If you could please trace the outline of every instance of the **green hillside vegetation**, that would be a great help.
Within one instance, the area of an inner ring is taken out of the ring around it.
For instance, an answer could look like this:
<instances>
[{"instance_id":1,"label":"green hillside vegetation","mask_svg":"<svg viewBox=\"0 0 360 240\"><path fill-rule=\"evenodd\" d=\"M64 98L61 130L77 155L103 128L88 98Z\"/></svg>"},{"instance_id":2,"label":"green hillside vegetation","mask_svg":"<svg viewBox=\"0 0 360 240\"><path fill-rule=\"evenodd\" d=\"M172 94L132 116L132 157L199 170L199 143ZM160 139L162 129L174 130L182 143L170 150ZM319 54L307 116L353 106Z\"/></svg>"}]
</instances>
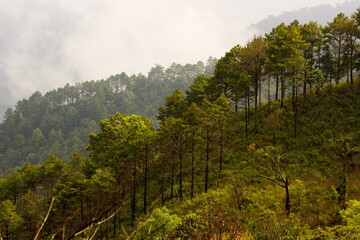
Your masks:
<instances>
[{"instance_id":1,"label":"green hillside vegetation","mask_svg":"<svg viewBox=\"0 0 360 240\"><path fill-rule=\"evenodd\" d=\"M99 130L98 122L110 115L119 112L126 114L141 114L150 118L155 126L159 126L156 117L158 107L164 105L164 98L177 88L185 90L190 85L195 77L201 74L212 74L217 59L209 58L206 65L202 63L181 65L173 63L169 68L165 69L158 64L150 70L147 77L141 74L129 76L123 73L112 76L105 80L78 83L72 86L68 84L64 87L48 92L43 95L39 92L35 92L29 99L24 99L18 102L14 110L8 109L4 117L4 121L0 126L0 173L5 173L17 166L21 166L26 162L34 164L42 163L49 155L54 154L66 162L73 152L79 152L86 153L84 148L88 140L88 134Z\"/></svg>"},{"instance_id":2,"label":"green hillside vegetation","mask_svg":"<svg viewBox=\"0 0 360 240\"><path fill-rule=\"evenodd\" d=\"M0 181L0 235L4 239L249 239L360 239L360 97L360 79L355 74L359 63L360 9L350 17L340 14L324 28L313 22L302 25L295 21L289 25L281 24L263 37L256 37L244 46L235 46L216 63L213 76L199 75L184 93L178 89L166 97L164 105L158 111L159 128L155 129L148 117L115 113L102 120L98 132L89 134L87 149L88 157L75 152L67 164L52 154L44 163L37 165L27 163Z\"/></svg>"}]
</instances>

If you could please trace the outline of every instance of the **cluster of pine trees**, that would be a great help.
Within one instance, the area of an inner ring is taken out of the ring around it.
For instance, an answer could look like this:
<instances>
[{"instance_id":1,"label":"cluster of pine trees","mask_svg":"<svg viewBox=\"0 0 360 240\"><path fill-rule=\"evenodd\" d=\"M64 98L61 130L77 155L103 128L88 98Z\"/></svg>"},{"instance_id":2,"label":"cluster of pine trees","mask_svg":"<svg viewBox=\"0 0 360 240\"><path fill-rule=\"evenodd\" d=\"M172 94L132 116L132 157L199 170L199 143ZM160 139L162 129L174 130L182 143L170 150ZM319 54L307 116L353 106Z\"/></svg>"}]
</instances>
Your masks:
<instances>
[{"instance_id":1,"label":"cluster of pine trees","mask_svg":"<svg viewBox=\"0 0 360 240\"><path fill-rule=\"evenodd\" d=\"M256 37L244 46L235 46L216 63L213 76L199 74L184 94L178 89L166 98L165 104L158 112L159 128L154 129L150 120L143 116L116 113L101 121L99 132L89 134L88 157L75 152L67 163L52 155L40 165L27 164L0 180L0 236L4 239L343 239L360 239L360 212L359 163L360 147L360 80L354 76L359 63L360 13L359 9L351 18L340 14L324 28L313 22L302 25L295 21L289 25L281 24L263 37Z\"/></svg>"},{"instance_id":2,"label":"cluster of pine trees","mask_svg":"<svg viewBox=\"0 0 360 240\"><path fill-rule=\"evenodd\" d=\"M209 58L206 65L199 61L197 64L189 64L183 65L173 63L169 68L165 69L158 64L150 70L147 77L141 74L129 76L123 73L112 76L105 80L84 82L72 86L68 84L64 87L48 92L44 96L39 92L35 92L30 98L18 101L14 110L8 109L5 114L4 121L0 126L0 173L4 173L27 162L34 164L42 163L50 154L54 154L66 162L73 152L81 152L85 154L85 146L88 140L88 134L99 130L98 122L111 114L118 112L126 114L142 114L152 119L154 126L158 125L156 117L158 107L163 105L165 97L171 93L175 88L185 89L191 84L194 78L200 74L212 74L217 59Z\"/></svg>"}]
</instances>

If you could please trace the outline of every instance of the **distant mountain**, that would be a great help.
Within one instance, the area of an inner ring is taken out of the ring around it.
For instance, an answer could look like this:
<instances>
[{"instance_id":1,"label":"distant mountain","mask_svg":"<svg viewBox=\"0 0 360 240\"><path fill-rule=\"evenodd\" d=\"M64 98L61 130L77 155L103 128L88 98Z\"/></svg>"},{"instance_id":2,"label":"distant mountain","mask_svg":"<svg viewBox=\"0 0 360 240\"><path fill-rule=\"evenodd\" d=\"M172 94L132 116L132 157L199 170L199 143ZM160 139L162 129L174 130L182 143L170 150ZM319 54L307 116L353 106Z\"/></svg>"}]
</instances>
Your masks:
<instances>
[{"instance_id":1,"label":"distant mountain","mask_svg":"<svg viewBox=\"0 0 360 240\"><path fill-rule=\"evenodd\" d=\"M316 21L322 25L326 25L330 20L331 22L338 13L342 12L349 16L358 8L360 7L360 0L355 0L351 1L347 1L341 4L336 5L335 7L329 4L325 4L314 7L308 8L310 7L303 8L299 10L293 11L289 11L285 12L278 16L271 15L255 24L251 25L251 28L254 28L260 34L271 32L272 28L278 25L283 22L287 24L291 23L295 19L299 20L300 23L306 23L310 21Z\"/></svg>"}]
</instances>

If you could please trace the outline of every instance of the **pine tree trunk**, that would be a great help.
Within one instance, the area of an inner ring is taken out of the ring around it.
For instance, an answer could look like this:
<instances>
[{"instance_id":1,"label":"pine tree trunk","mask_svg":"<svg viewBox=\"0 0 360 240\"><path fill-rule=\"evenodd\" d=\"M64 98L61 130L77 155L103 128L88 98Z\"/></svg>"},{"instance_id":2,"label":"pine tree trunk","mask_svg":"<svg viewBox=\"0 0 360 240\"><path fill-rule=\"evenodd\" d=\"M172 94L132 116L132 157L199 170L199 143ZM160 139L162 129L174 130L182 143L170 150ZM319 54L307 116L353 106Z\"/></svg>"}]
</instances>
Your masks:
<instances>
[{"instance_id":1,"label":"pine tree trunk","mask_svg":"<svg viewBox=\"0 0 360 240\"><path fill-rule=\"evenodd\" d=\"M248 114L247 99L247 91L245 91L245 131L246 143L248 140Z\"/></svg>"},{"instance_id":2,"label":"pine tree trunk","mask_svg":"<svg viewBox=\"0 0 360 240\"><path fill-rule=\"evenodd\" d=\"M281 88L280 86L281 90L281 107L282 109L284 105L285 91L285 80L283 76L281 76Z\"/></svg>"},{"instance_id":3,"label":"pine tree trunk","mask_svg":"<svg viewBox=\"0 0 360 240\"><path fill-rule=\"evenodd\" d=\"M238 112L238 98L236 93L235 100L235 112Z\"/></svg>"},{"instance_id":4,"label":"pine tree trunk","mask_svg":"<svg viewBox=\"0 0 360 240\"><path fill-rule=\"evenodd\" d=\"M144 191L143 208L144 214L147 214L147 193L148 177L148 153L149 147L150 146L146 145L145 153L145 157L144 172Z\"/></svg>"},{"instance_id":5,"label":"pine tree trunk","mask_svg":"<svg viewBox=\"0 0 360 240\"><path fill-rule=\"evenodd\" d=\"M180 146L179 153L179 194L181 199L183 196L183 188L182 179L183 181L182 176L182 170L183 158L182 160L183 156L182 151L182 146Z\"/></svg>"},{"instance_id":6,"label":"pine tree trunk","mask_svg":"<svg viewBox=\"0 0 360 240\"><path fill-rule=\"evenodd\" d=\"M278 96L279 84L279 75L276 75L276 87L275 100L277 101L278 100Z\"/></svg>"},{"instance_id":7,"label":"pine tree trunk","mask_svg":"<svg viewBox=\"0 0 360 240\"><path fill-rule=\"evenodd\" d=\"M336 84L336 85L339 84L341 69L341 43L339 40L339 42L338 49L339 47L338 53L337 68Z\"/></svg>"},{"instance_id":8,"label":"pine tree trunk","mask_svg":"<svg viewBox=\"0 0 360 240\"><path fill-rule=\"evenodd\" d=\"M257 131L257 116L258 100L258 79L256 79L255 82L255 90L254 88L255 92L254 90L255 94L255 101L254 106L255 104L254 108L255 106L254 117L254 132L256 135Z\"/></svg>"},{"instance_id":9,"label":"pine tree trunk","mask_svg":"<svg viewBox=\"0 0 360 240\"><path fill-rule=\"evenodd\" d=\"M271 84L271 79L272 78L268 77L268 88L267 92L268 94L268 102L270 108L271 96L270 92Z\"/></svg>"},{"instance_id":10,"label":"pine tree trunk","mask_svg":"<svg viewBox=\"0 0 360 240\"><path fill-rule=\"evenodd\" d=\"M273 148L275 146L276 142L276 137L275 139L276 135L276 131L274 129L272 136L272 142Z\"/></svg>"},{"instance_id":11,"label":"pine tree trunk","mask_svg":"<svg viewBox=\"0 0 360 240\"><path fill-rule=\"evenodd\" d=\"M344 160L343 161L343 169L342 175L341 177L343 181L339 188L338 192L339 194L339 201L342 208L344 209L346 208L347 192L348 179L347 178L347 166Z\"/></svg>"},{"instance_id":12,"label":"pine tree trunk","mask_svg":"<svg viewBox=\"0 0 360 240\"><path fill-rule=\"evenodd\" d=\"M304 79L303 92L303 96L306 97L306 92L307 84L306 80L307 78L307 72L305 69L304 74Z\"/></svg>"},{"instance_id":13,"label":"pine tree trunk","mask_svg":"<svg viewBox=\"0 0 360 240\"><path fill-rule=\"evenodd\" d=\"M352 85L353 83L353 43L352 46L350 50L350 81Z\"/></svg>"},{"instance_id":14,"label":"pine tree trunk","mask_svg":"<svg viewBox=\"0 0 360 240\"><path fill-rule=\"evenodd\" d=\"M262 102L261 100L262 96L262 84L260 80L259 83L259 88L258 86L259 90L259 95L258 93L259 97L259 101L258 99L259 103L258 105L259 107L260 108L261 108Z\"/></svg>"},{"instance_id":15,"label":"pine tree trunk","mask_svg":"<svg viewBox=\"0 0 360 240\"><path fill-rule=\"evenodd\" d=\"M293 77L292 84L292 110L294 114L295 111L295 80Z\"/></svg>"},{"instance_id":16,"label":"pine tree trunk","mask_svg":"<svg viewBox=\"0 0 360 240\"><path fill-rule=\"evenodd\" d=\"M81 222L83 226L84 224L84 209L82 197L81 196L80 205L81 218Z\"/></svg>"},{"instance_id":17,"label":"pine tree trunk","mask_svg":"<svg viewBox=\"0 0 360 240\"><path fill-rule=\"evenodd\" d=\"M250 125L251 116L250 105L251 107L250 98L250 90L248 87L247 92L247 103L248 117L248 121Z\"/></svg>"},{"instance_id":18,"label":"pine tree trunk","mask_svg":"<svg viewBox=\"0 0 360 240\"><path fill-rule=\"evenodd\" d=\"M109 222L108 220L105 224L105 239L108 240L109 240ZM105 214L105 220L108 216L108 214Z\"/></svg>"},{"instance_id":19,"label":"pine tree trunk","mask_svg":"<svg viewBox=\"0 0 360 240\"><path fill-rule=\"evenodd\" d=\"M297 135L297 126L298 110L298 106L297 104L298 100L297 102L298 98L298 91L296 86L295 89L295 93L294 108L294 136L296 139Z\"/></svg>"},{"instance_id":20,"label":"pine tree trunk","mask_svg":"<svg viewBox=\"0 0 360 240\"><path fill-rule=\"evenodd\" d=\"M137 173L136 166L136 162L134 159L133 166L133 174L132 193L131 210L131 224L133 228L134 226L136 210L136 177Z\"/></svg>"},{"instance_id":21,"label":"pine tree trunk","mask_svg":"<svg viewBox=\"0 0 360 240\"><path fill-rule=\"evenodd\" d=\"M162 206L165 202L164 194L165 186L165 158L163 158L162 163L162 178L161 193L161 198Z\"/></svg>"},{"instance_id":22,"label":"pine tree trunk","mask_svg":"<svg viewBox=\"0 0 360 240\"><path fill-rule=\"evenodd\" d=\"M194 169L195 165L194 167L195 159L195 129L193 129L192 132L192 142L191 159L191 192L190 196L191 194L191 199L193 199L194 195Z\"/></svg>"},{"instance_id":23,"label":"pine tree trunk","mask_svg":"<svg viewBox=\"0 0 360 240\"><path fill-rule=\"evenodd\" d=\"M205 175L205 193L209 192L208 191L208 187L209 171L209 159L210 155L209 157L210 148L209 143L210 145L209 140L209 127L207 127L206 132L206 158Z\"/></svg>"},{"instance_id":24,"label":"pine tree trunk","mask_svg":"<svg viewBox=\"0 0 360 240\"><path fill-rule=\"evenodd\" d=\"M172 155L172 162L171 177L171 184L170 199L173 199L174 186L174 182L175 166L175 150L173 150Z\"/></svg>"},{"instance_id":25,"label":"pine tree trunk","mask_svg":"<svg viewBox=\"0 0 360 240\"><path fill-rule=\"evenodd\" d=\"M219 171L221 172L223 168L223 127L221 127L220 132L220 157L219 155L220 166Z\"/></svg>"},{"instance_id":26,"label":"pine tree trunk","mask_svg":"<svg viewBox=\"0 0 360 240\"><path fill-rule=\"evenodd\" d=\"M113 224L113 236L116 237L117 227L117 214L114 215ZM115 208L116 210L118 205L116 203Z\"/></svg>"},{"instance_id":27,"label":"pine tree trunk","mask_svg":"<svg viewBox=\"0 0 360 240\"><path fill-rule=\"evenodd\" d=\"M289 185L288 179L286 179L284 187L285 187L286 194L285 207L286 213L288 217L290 214L291 209L290 200Z\"/></svg>"}]
</instances>

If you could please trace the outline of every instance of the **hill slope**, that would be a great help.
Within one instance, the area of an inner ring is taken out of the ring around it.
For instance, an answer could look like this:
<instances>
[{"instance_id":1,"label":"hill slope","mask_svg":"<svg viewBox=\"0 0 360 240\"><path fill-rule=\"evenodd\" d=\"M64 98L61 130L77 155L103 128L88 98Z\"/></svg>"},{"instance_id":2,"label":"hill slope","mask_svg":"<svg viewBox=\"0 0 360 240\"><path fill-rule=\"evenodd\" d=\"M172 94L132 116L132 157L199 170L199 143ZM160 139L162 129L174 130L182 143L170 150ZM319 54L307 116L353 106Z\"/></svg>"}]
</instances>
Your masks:
<instances>
[{"instance_id":1,"label":"hill slope","mask_svg":"<svg viewBox=\"0 0 360 240\"><path fill-rule=\"evenodd\" d=\"M355 63L359 60L356 45L360 30L360 8L353 19L340 14L325 28L313 23L302 25L295 21L289 25L281 24L264 37L255 37L245 46L234 46L216 64L213 76L199 75L184 93L178 89L168 96L158 114L159 128L155 130L146 116L116 113L101 121L99 132L89 134L88 157L75 152L67 164L52 154L43 164L35 165L27 163L0 181L0 214L0 230L6 239L34 238L34 232L40 232L42 238L60 237L67 239L81 238L136 239L338 239L359 239L360 191L359 185L360 167L360 79L356 75ZM91 88L82 88L81 97L92 99L121 88L125 85L111 85L113 90L93 92ZM19 105L19 111L10 117L15 120L26 113L37 119L38 108L25 109ZM34 148L43 141L42 132L37 128L32 132L30 142ZM69 93L65 103L78 103ZM10 123L5 129L15 130ZM43 220L48 211L50 217Z\"/></svg>"},{"instance_id":2,"label":"hill slope","mask_svg":"<svg viewBox=\"0 0 360 240\"><path fill-rule=\"evenodd\" d=\"M98 122L111 114L118 112L125 114L141 114L150 118L156 127L158 124L156 118L158 107L163 105L164 100L175 88L185 89L190 85L195 77L201 74L212 74L216 60L210 57L206 66L202 63L182 65L173 63L167 70L158 65L151 69L147 77L141 74L128 76L124 73L112 76L105 80L95 81L89 81L72 86L68 84L64 87L48 92L43 95L39 92L35 92L29 99L24 99L18 102L14 110L10 109L5 114L4 121L0 126L0 173L17 166L21 166L24 162L37 163L43 162L50 154L54 154L66 161L73 152L84 152L89 133L99 131Z\"/></svg>"},{"instance_id":3,"label":"hill slope","mask_svg":"<svg viewBox=\"0 0 360 240\"><path fill-rule=\"evenodd\" d=\"M147 119L139 116L114 115L102 121L100 133L90 135L90 158L86 160L76 153L69 164L65 164L54 156L37 166L27 164L0 182L2 211L8 211L16 217L9 220L17 231L15 236L28 237L37 229L35 225L27 225L21 230L20 226L30 220L40 222L46 210L41 203L49 205L49 199L52 194L55 199L52 212L42 235L47 236L66 226L66 235L80 234L84 226L89 228L88 235L93 233L92 221L101 223L101 232L117 239L125 239L127 234L132 240L151 236L163 238L200 239L217 236L228 239L328 239L333 236L346 236L350 239L358 239L360 231L350 222L358 218L350 211L358 211L358 202L349 200L360 199L359 179L360 175L358 149L360 142L360 106L359 102L360 82L353 84L343 84L336 86L328 86L318 92L309 92L305 98L299 97L299 121L298 136L294 137L291 125L293 120L291 98L285 100L283 108L277 101L262 106L259 112L258 132L248 134L248 145L244 145L244 112L230 113L224 125L196 125L196 138L193 146L192 130L181 128L179 120L169 119L163 122L155 142L145 140L153 137ZM226 112L226 108L214 110L222 105L220 101L206 107L212 114L219 111ZM190 131L184 142L175 136L183 131ZM220 148L224 155L222 168L219 172L219 158ZM346 197L349 210L344 210L342 195ZM199 109L194 109L196 114L211 116ZM122 157L113 162L114 153ZM15 211L12 204L14 200L19 208ZM341 225L342 220L349 221L349 225ZM204 161L209 153L209 165ZM254 130L253 120L249 129ZM123 232L117 227L122 224ZM129 198L123 198L127 191ZM141 137L137 143L135 136ZM65 215L67 222L61 221ZM212 130L207 133L206 126ZM156 146L156 152L151 146Z\"/></svg>"}]
</instances>

